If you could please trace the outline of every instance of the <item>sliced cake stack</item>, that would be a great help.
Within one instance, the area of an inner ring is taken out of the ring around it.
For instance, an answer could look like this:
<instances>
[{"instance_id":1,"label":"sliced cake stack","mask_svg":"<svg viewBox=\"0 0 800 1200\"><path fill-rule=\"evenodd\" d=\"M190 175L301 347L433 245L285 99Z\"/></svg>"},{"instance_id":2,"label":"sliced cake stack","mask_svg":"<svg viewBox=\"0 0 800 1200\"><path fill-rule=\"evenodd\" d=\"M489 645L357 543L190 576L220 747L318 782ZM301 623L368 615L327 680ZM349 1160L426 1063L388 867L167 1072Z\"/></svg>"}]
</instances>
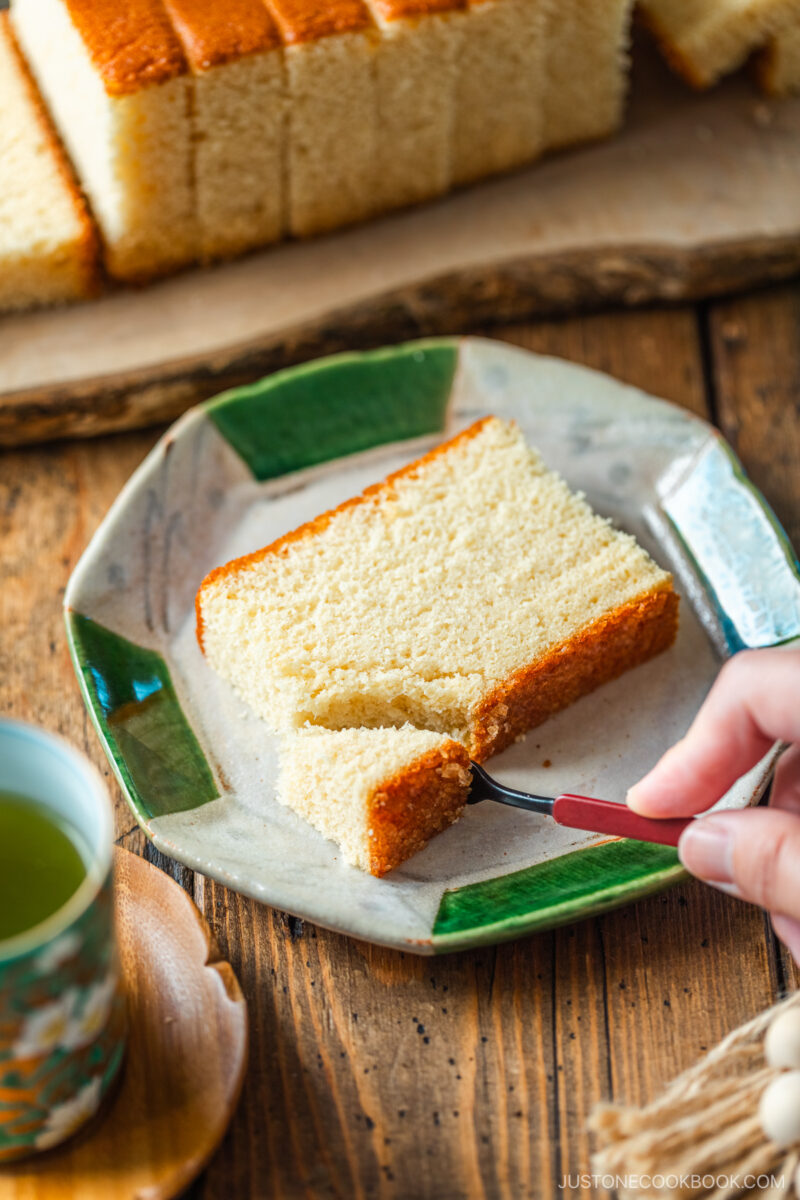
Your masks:
<instances>
[{"instance_id":1,"label":"sliced cake stack","mask_svg":"<svg viewBox=\"0 0 800 1200\"><path fill-rule=\"evenodd\" d=\"M545 150L608 134L620 123L627 74L628 0L393 0L156 0L12 0L12 26L99 226L108 274L125 281L143 281L189 264L228 257L290 236L307 237L443 194L451 188L532 162Z\"/></svg>"},{"instance_id":2,"label":"sliced cake stack","mask_svg":"<svg viewBox=\"0 0 800 1200\"><path fill-rule=\"evenodd\" d=\"M621 122L628 77L628 40L633 0L225 0L12 0L11 26L97 225L107 274L123 281L144 281L195 263L230 257L286 238L311 236L442 195L452 188L530 163L542 153L611 134ZM98 277L87 267L92 253L85 209L31 82L21 68L7 21L3 24L0 85L9 96L0 163L4 218L0 309L82 298ZM696 87L707 87L758 51L758 77L766 92L783 94L800 89L800 0L639 0L639 10L675 68ZM75 251L59 248L53 260L52 229ZM49 214L34 230L29 218L38 207Z\"/></svg>"}]
</instances>

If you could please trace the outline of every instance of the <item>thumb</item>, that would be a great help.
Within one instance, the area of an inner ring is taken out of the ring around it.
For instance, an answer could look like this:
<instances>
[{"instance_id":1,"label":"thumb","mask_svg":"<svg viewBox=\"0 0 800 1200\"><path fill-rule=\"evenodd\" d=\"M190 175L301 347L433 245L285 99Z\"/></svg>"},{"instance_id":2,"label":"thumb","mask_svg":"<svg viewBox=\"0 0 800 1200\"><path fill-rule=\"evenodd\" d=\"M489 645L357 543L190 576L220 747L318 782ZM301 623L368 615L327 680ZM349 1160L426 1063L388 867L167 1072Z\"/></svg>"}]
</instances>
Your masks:
<instances>
[{"instance_id":1,"label":"thumb","mask_svg":"<svg viewBox=\"0 0 800 1200\"><path fill-rule=\"evenodd\" d=\"M772 916L772 923L775 934L787 947L798 965L800 965L800 921L778 914Z\"/></svg>"},{"instance_id":2,"label":"thumb","mask_svg":"<svg viewBox=\"0 0 800 1200\"><path fill-rule=\"evenodd\" d=\"M681 837L677 850L683 864L691 873L708 882L722 886L724 890L733 890L742 897L771 911L800 921L800 816L792 812L765 808L734 812L720 812L692 821Z\"/></svg>"}]
</instances>

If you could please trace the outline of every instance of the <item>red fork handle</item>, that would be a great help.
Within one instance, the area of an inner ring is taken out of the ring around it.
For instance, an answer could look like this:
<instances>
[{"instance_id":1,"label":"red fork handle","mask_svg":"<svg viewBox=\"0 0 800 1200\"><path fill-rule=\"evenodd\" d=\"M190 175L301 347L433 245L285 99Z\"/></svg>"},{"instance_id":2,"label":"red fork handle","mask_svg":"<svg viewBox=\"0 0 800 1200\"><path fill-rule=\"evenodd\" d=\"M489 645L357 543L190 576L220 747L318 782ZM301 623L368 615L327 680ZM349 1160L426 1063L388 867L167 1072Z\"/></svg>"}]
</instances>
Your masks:
<instances>
[{"instance_id":1,"label":"red fork handle","mask_svg":"<svg viewBox=\"0 0 800 1200\"><path fill-rule=\"evenodd\" d=\"M561 794L554 800L552 815L558 824L578 829L630 838L647 842L677 846L680 834L694 818L674 818L654 819L644 817L632 811L625 803L621 803L569 794Z\"/></svg>"}]
</instances>

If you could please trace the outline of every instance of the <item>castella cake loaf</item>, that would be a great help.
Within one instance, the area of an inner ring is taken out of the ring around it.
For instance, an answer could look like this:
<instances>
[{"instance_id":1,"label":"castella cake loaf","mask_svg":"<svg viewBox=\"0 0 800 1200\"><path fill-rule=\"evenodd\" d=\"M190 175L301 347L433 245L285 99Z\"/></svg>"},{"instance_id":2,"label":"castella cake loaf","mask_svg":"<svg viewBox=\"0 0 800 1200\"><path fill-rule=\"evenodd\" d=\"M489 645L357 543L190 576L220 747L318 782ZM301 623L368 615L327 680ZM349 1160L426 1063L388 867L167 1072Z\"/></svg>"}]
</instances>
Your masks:
<instances>
[{"instance_id":1,"label":"castella cake loaf","mask_svg":"<svg viewBox=\"0 0 800 1200\"><path fill-rule=\"evenodd\" d=\"M141 280L194 261L197 247L191 159L190 81L183 51L160 0L15 0L11 13L14 31L73 163L101 231L108 270L120 279Z\"/></svg>"},{"instance_id":2,"label":"castella cake loaf","mask_svg":"<svg viewBox=\"0 0 800 1200\"><path fill-rule=\"evenodd\" d=\"M465 184L534 161L543 147L544 121L546 7L550 0L470 0L463 24L462 47L459 55L453 142L453 184Z\"/></svg>"},{"instance_id":3,"label":"castella cake loaf","mask_svg":"<svg viewBox=\"0 0 800 1200\"><path fill-rule=\"evenodd\" d=\"M200 257L205 260L227 257L278 240L283 234L284 210L283 148L286 105L281 37L262 0L165 0L166 8L179 37L192 74L192 133L195 198Z\"/></svg>"},{"instance_id":4,"label":"castella cake loaf","mask_svg":"<svg viewBox=\"0 0 800 1200\"><path fill-rule=\"evenodd\" d=\"M339 731L308 729L283 737L277 797L340 847L347 862L380 877L423 848L432 837L456 821L464 810L470 783L469 761L465 748L443 735L406 726L402 728L350 729Z\"/></svg>"},{"instance_id":5,"label":"castella cake loaf","mask_svg":"<svg viewBox=\"0 0 800 1200\"><path fill-rule=\"evenodd\" d=\"M723 76L741 66L752 52L762 47L769 38L786 27L800 22L800 0L639 0L639 11L644 21L651 29L670 64L693 86L702 89L710 86Z\"/></svg>"},{"instance_id":6,"label":"castella cake loaf","mask_svg":"<svg viewBox=\"0 0 800 1200\"><path fill-rule=\"evenodd\" d=\"M288 89L287 163L288 179L288 229L293 235L308 236L364 219L375 212L376 155L378 143L375 60L378 35L364 0L265 0L284 42Z\"/></svg>"},{"instance_id":7,"label":"castella cake loaf","mask_svg":"<svg viewBox=\"0 0 800 1200\"><path fill-rule=\"evenodd\" d=\"M607 136L615 131L622 122L629 75L629 42L633 0L550 0L547 9L543 135L545 148L552 150Z\"/></svg>"},{"instance_id":8,"label":"castella cake loaf","mask_svg":"<svg viewBox=\"0 0 800 1200\"><path fill-rule=\"evenodd\" d=\"M457 66L462 57L463 15L467 0L366 0L381 37L375 58L377 119L376 168L373 194L377 212L439 196L452 185L452 149Z\"/></svg>"},{"instance_id":9,"label":"castella cake loaf","mask_svg":"<svg viewBox=\"0 0 800 1200\"><path fill-rule=\"evenodd\" d=\"M473 759L483 759L593 688L668 647L675 637L678 601L670 578L633 539L601 518L528 448L516 426L488 417L364 493L260 550L214 570L204 581L197 596L197 632L208 661L275 730L292 730L311 724L333 729L410 724L446 734L465 745Z\"/></svg>"},{"instance_id":10,"label":"castella cake loaf","mask_svg":"<svg viewBox=\"0 0 800 1200\"><path fill-rule=\"evenodd\" d=\"M0 13L0 312L79 299L92 295L97 282L97 247L94 232L84 204L53 131L40 104L33 84L15 47L7 13Z\"/></svg>"}]
</instances>

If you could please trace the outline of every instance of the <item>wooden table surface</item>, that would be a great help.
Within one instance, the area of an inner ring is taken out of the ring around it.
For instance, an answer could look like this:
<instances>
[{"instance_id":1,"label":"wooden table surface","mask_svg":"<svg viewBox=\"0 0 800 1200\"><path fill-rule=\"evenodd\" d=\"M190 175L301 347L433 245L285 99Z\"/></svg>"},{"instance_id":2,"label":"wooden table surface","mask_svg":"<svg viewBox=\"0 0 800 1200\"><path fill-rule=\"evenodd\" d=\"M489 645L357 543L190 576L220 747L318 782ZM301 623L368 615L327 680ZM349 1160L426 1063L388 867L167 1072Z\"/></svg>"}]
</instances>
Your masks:
<instances>
[{"instance_id":1,"label":"wooden table surface","mask_svg":"<svg viewBox=\"0 0 800 1200\"><path fill-rule=\"evenodd\" d=\"M241 1200L301 1197L518 1200L556 1196L563 1176L589 1171L586 1114L601 1097L642 1102L730 1029L773 1001L799 975L760 911L693 882L613 913L506 945L431 960L376 948L324 931L248 900L156 854L135 825L111 775L80 698L65 643L61 612L63 589L79 556L119 489L159 436L157 430L0 453L0 712L60 731L102 769L115 795L118 842L155 861L193 895L242 983L251 1018L250 1064L241 1103L222 1148L189 1193L193 1200ZM718 423L798 546L800 540L800 284L693 308L613 313L494 329L494 337L591 365L685 406ZM565 1195L605 1195L584 1185L567 1187Z\"/></svg>"}]
</instances>

